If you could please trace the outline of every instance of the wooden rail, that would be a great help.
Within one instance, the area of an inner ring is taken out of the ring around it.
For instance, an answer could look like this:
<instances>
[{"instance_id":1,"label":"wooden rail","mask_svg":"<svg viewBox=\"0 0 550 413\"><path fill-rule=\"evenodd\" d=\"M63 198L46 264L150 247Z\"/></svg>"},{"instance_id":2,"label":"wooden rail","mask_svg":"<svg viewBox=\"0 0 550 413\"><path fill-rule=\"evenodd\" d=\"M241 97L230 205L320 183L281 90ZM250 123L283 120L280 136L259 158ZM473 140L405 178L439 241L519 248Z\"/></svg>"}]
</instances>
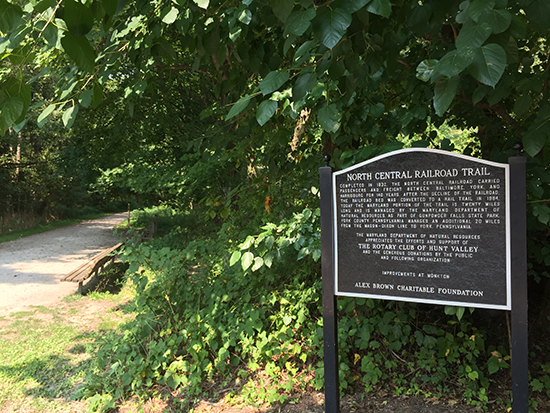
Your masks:
<instances>
[{"instance_id":1,"label":"wooden rail","mask_svg":"<svg viewBox=\"0 0 550 413\"><path fill-rule=\"evenodd\" d=\"M111 254L119 250L124 244L120 243L103 251L87 262L83 264L63 277L60 281L71 282L78 282L78 294L82 294L82 290L83 282L92 276L97 276L110 262L114 261L115 257L116 256Z\"/></svg>"}]
</instances>

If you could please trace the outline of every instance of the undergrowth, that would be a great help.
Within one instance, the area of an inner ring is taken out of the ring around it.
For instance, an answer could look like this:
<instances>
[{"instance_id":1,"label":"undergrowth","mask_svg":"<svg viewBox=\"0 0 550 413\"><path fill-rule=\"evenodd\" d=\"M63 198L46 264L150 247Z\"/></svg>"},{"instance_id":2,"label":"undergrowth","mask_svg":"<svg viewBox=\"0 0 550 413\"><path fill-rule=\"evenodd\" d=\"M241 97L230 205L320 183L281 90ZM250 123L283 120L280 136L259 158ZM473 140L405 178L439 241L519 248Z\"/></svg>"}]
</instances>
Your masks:
<instances>
[{"instance_id":1,"label":"undergrowth","mask_svg":"<svg viewBox=\"0 0 550 413\"><path fill-rule=\"evenodd\" d=\"M88 376L83 395L91 400L90 411L106 409L132 394L146 400L159 384L169 386L182 408L189 408L212 386L227 387L234 402L269 406L287 401L295 389L321 389L323 385L323 341L321 303L319 212L307 208L290 219L264 225L260 234L239 233L226 222L217 232L204 231L208 227L189 216L164 237L145 244L127 245L123 258L129 262L128 278L136 289L136 318L125 326L122 334L104 342L97 354L97 373ZM394 395L420 395L428 397L458 396L465 402L486 410L489 404L501 406L504 412L511 404L508 392L492 395L491 387L497 382L509 387L510 355L504 314L398 302L356 298L338 298L338 328L341 392L369 392L388 387ZM550 377L547 364L542 363L532 372L532 408L537 408L537 399L550 393ZM185 238L191 232L203 234L200 238ZM176 246L176 239L188 239Z\"/></svg>"}]
</instances>

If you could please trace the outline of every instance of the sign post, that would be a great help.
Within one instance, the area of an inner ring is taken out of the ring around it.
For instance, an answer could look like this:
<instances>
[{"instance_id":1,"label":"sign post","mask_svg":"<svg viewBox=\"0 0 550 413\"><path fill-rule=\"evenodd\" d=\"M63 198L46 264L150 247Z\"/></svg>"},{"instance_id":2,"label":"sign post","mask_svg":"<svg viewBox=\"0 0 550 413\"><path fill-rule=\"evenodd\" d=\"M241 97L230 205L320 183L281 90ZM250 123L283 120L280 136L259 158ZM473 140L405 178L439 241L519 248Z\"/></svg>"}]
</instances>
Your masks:
<instances>
[{"instance_id":1,"label":"sign post","mask_svg":"<svg viewBox=\"0 0 550 413\"><path fill-rule=\"evenodd\" d=\"M417 148L392 152L333 173L328 164L320 169L323 296L326 412L338 412L338 371L335 302L336 295L505 310L512 310L514 395L514 411L523 412L523 404L528 409L527 384L527 318L525 192L525 158L520 156L510 158L510 165L492 162L446 151ZM331 199L332 205L327 205L327 199Z\"/></svg>"},{"instance_id":2,"label":"sign post","mask_svg":"<svg viewBox=\"0 0 550 413\"><path fill-rule=\"evenodd\" d=\"M511 186L512 187L510 204L511 210L511 231L513 235L511 251L512 279L512 312L511 316L512 344L512 393L513 401L512 405L514 413L528 413L529 409L528 386L528 324L527 275L527 260L526 207L526 158L520 155L521 145L515 147L517 155L509 158Z\"/></svg>"}]
</instances>

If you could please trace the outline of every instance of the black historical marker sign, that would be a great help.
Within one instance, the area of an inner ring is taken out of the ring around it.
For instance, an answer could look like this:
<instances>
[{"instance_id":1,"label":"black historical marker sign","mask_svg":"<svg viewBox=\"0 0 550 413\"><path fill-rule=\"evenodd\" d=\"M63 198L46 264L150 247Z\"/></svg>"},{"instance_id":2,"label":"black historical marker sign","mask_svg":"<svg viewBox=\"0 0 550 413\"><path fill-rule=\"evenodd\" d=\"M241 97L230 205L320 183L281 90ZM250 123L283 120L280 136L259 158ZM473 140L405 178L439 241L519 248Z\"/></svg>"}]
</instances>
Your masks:
<instances>
[{"instance_id":1,"label":"black historical marker sign","mask_svg":"<svg viewBox=\"0 0 550 413\"><path fill-rule=\"evenodd\" d=\"M416 149L405 149L377 157L333 174L335 289L335 295L390 299L417 302L499 309L511 309L509 203L509 166L440 150Z\"/></svg>"}]
</instances>

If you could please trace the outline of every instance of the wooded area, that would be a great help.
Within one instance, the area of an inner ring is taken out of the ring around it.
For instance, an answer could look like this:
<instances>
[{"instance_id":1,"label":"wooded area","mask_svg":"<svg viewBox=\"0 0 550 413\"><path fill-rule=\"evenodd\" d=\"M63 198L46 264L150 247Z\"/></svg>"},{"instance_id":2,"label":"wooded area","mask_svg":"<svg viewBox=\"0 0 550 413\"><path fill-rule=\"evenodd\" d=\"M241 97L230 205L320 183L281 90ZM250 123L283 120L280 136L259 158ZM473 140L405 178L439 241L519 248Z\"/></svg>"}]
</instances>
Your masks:
<instances>
[{"instance_id":1,"label":"wooded area","mask_svg":"<svg viewBox=\"0 0 550 413\"><path fill-rule=\"evenodd\" d=\"M532 338L531 388L533 409L550 396L549 325L550 203L550 149L549 54L550 4L544 0L413 1L409 0L240 0L44 0L36 1L0 0L0 215L3 223L24 215L58 217L84 207L144 209L139 214L143 224L156 212L163 237L144 245L128 246L129 276L137 287L140 315L127 326L127 334L106 343L98 355L98 375L87 380L85 397L116 400L132 393L143 395L160 382L186 393L190 402L213 380L241 377L244 394L272 403L286 400L292 388L322 387L318 169L326 153L337 170L398 148L417 146L444 149L505 163L519 140L528 158L528 242ZM470 404L510 404L509 398L491 393L492 382L508 380L510 350L506 314L452 307L438 307L360 299L340 299L340 377L343 391L371 391L384 387L397 394L458 393ZM258 382L266 392L256 395Z\"/></svg>"}]
</instances>

